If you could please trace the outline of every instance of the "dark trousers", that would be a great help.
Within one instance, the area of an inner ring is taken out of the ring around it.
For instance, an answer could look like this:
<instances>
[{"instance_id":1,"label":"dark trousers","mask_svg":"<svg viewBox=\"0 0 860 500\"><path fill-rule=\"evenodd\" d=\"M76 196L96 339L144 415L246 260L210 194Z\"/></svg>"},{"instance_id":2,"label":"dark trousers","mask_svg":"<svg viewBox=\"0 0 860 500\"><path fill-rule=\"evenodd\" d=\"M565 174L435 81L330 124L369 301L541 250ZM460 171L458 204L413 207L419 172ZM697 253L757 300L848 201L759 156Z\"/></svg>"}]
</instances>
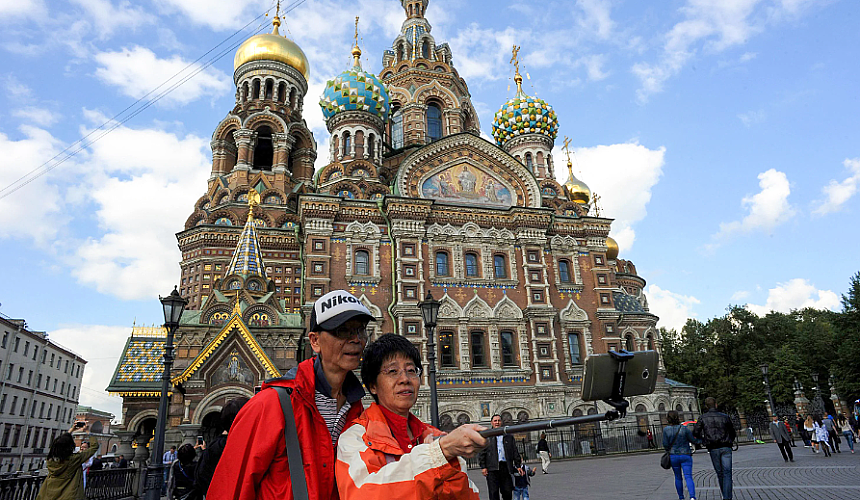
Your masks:
<instances>
[{"instance_id":1,"label":"dark trousers","mask_svg":"<svg viewBox=\"0 0 860 500\"><path fill-rule=\"evenodd\" d=\"M785 461L789 461L789 460L793 461L793 453L790 446L790 442L786 440L777 442L781 453Z\"/></svg>"},{"instance_id":2,"label":"dark trousers","mask_svg":"<svg viewBox=\"0 0 860 500\"><path fill-rule=\"evenodd\" d=\"M836 450L839 453L841 453L840 446L840 441L838 436L835 431L833 431L828 433L829 442L831 446L831 448Z\"/></svg>"},{"instance_id":3,"label":"dark trousers","mask_svg":"<svg viewBox=\"0 0 860 500\"><path fill-rule=\"evenodd\" d=\"M708 450L718 479L718 483L724 500L732 500L732 491L733 487L732 478L732 451L731 447L726 447Z\"/></svg>"},{"instance_id":4,"label":"dark trousers","mask_svg":"<svg viewBox=\"0 0 860 500\"><path fill-rule=\"evenodd\" d=\"M513 485L512 476L507 468L507 462L499 462L499 469L495 471L492 470L488 471L487 482L490 500L499 500L501 492L501 500L512 500Z\"/></svg>"}]
</instances>

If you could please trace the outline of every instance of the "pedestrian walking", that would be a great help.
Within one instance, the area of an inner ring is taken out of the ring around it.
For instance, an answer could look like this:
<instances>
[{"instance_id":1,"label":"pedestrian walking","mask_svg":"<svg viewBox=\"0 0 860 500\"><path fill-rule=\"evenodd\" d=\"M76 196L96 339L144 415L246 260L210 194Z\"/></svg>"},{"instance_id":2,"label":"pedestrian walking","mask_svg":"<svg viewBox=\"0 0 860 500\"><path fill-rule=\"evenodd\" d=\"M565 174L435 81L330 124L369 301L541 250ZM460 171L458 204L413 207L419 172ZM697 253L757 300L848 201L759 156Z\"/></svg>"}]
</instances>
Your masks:
<instances>
[{"instance_id":1,"label":"pedestrian walking","mask_svg":"<svg viewBox=\"0 0 860 500\"><path fill-rule=\"evenodd\" d=\"M732 500L732 444L736 436L735 430L731 420L726 414L718 411L716 401L713 397L707 397L705 401L706 412L701 416L695 425L694 432L694 437L702 441L708 450L717 476L723 500Z\"/></svg>"},{"instance_id":2,"label":"pedestrian walking","mask_svg":"<svg viewBox=\"0 0 860 500\"><path fill-rule=\"evenodd\" d=\"M827 429L828 441L830 445L831 449L835 449L837 453L841 453L840 446L840 440L839 435L837 431L837 425L831 413L825 412L825 417L823 420L824 427Z\"/></svg>"},{"instance_id":3,"label":"pedestrian walking","mask_svg":"<svg viewBox=\"0 0 860 500\"><path fill-rule=\"evenodd\" d=\"M794 434L792 431L791 426L789 422L789 418L790 417L786 416L783 419L783 423L789 435L790 439L790 446L792 447L796 447Z\"/></svg>"},{"instance_id":4,"label":"pedestrian walking","mask_svg":"<svg viewBox=\"0 0 860 500\"><path fill-rule=\"evenodd\" d=\"M536 470L521 462L514 475L514 479L513 500L529 500L529 495L530 477L535 476Z\"/></svg>"},{"instance_id":5,"label":"pedestrian walking","mask_svg":"<svg viewBox=\"0 0 860 500\"><path fill-rule=\"evenodd\" d=\"M541 459L541 466L543 474L548 474L548 467L551 461L551 455L547 440L546 433L542 432L537 446L537 450L539 455Z\"/></svg>"},{"instance_id":6,"label":"pedestrian walking","mask_svg":"<svg viewBox=\"0 0 860 500\"><path fill-rule=\"evenodd\" d=\"M772 438L779 448L785 462L794 462L793 453L790 446L790 435L787 429L786 424L780 421L778 415L773 415L773 420L769 427L769 432Z\"/></svg>"},{"instance_id":7,"label":"pedestrian walking","mask_svg":"<svg viewBox=\"0 0 860 500\"><path fill-rule=\"evenodd\" d=\"M655 441L654 443L654 438L652 430L649 424L646 435L649 449L656 449L657 447Z\"/></svg>"},{"instance_id":8,"label":"pedestrian walking","mask_svg":"<svg viewBox=\"0 0 860 500\"><path fill-rule=\"evenodd\" d=\"M673 410L668 412L666 419L668 424L663 431L663 446L669 454L671 463L675 478L675 485L680 500L684 500L684 480L686 480L687 488L691 500L695 500L696 495L694 481L692 475L692 468L693 462L692 457L693 451L691 445L697 442L693 435L687 427L681 424L679 414Z\"/></svg>"},{"instance_id":9,"label":"pedestrian walking","mask_svg":"<svg viewBox=\"0 0 860 500\"><path fill-rule=\"evenodd\" d=\"M804 430L809 437L810 441L810 446L813 452L814 453L818 453L819 447L816 432L814 427L815 423L812 415L807 415L807 416L804 422Z\"/></svg>"},{"instance_id":10,"label":"pedestrian walking","mask_svg":"<svg viewBox=\"0 0 860 500\"><path fill-rule=\"evenodd\" d=\"M805 422L803 418L799 412L797 412L795 418L795 427L797 431L804 443L804 447L811 448L811 443L809 433L805 428Z\"/></svg>"},{"instance_id":11,"label":"pedestrian walking","mask_svg":"<svg viewBox=\"0 0 860 500\"><path fill-rule=\"evenodd\" d=\"M855 452L854 447L854 441L855 437L853 432L850 426L846 425L847 426L842 427L842 433L845 438L848 445L852 454L856 453Z\"/></svg>"},{"instance_id":12,"label":"pedestrian walking","mask_svg":"<svg viewBox=\"0 0 860 500\"><path fill-rule=\"evenodd\" d=\"M163 454L162 462L165 466L163 469L162 495L165 495L167 490L167 484L169 479L169 475L170 467L177 458L177 449L175 445L172 445L168 451Z\"/></svg>"},{"instance_id":13,"label":"pedestrian walking","mask_svg":"<svg viewBox=\"0 0 860 500\"><path fill-rule=\"evenodd\" d=\"M326 500L338 497L335 478L336 446L342 431L353 423L363 410L361 399L366 394L353 370L358 369L367 339L366 325L375 317L351 293L336 289L317 299L313 305L306 339L316 356L300 363L283 377L265 382L261 391L249 400L238 413L230 429L227 442L207 493L207 500L281 500L292 497L292 485L287 451L285 445L285 416L280 397L282 388L291 391L287 400L293 409L296 432L304 463L313 465L304 468L309 498Z\"/></svg>"},{"instance_id":14,"label":"pedestrian walking","mask_svg":"<svg viewBox=\"0 0 860 500\"><path fill-rule=\"evenodd\" d=\"M187 443L182 445L176 453L176 460L171 464L167 488L167 500L199 500L194 489L194 476L196 452L193 445Z\"/></svg>"},{"instance_id":15,"label":"pedestrian walking","mask_svg":"<svg viewBox=\"0 0 860 500\"><path fill-rule=\"evenodd\" d=\"M246 397L240 397L228 401L221 410L219 419L222 432L210 443L208 443L201 455L200 459L195 470L195 488L199 498L203 498L206 494L226 445L229 433L229 430L239 411L250 399Z\"/></svg>"},{"instance_id":16,"label":"pedestrian walking","mask_svg":"<svg viewBox=\"0 0 860 500\"><path fill-rule=\"evenodd\" d=\"M816 448L822 449L826 457L831 457L831 446L829 442L829 437L827 429L819 416L815 416L813 419L813 425L816 442Z\"/></svg>"},{"instance_id":17,"label":"pedestrian walking","mask_svg":"<svg viewBox=\"0 0 860 500\"><path fill-rule=\"evenodd\" d=\"M512 477L515 470L514 465L521 459L512 435L507 434L503 436L495 436L488 438L488 444L479 454L479 465L482 469L482 473L487 479L490 500L499 500L501 494L502 500L512 500L513 482ZM493 428L501 427L501 415L493 415L491 422Z\"/></svg>"}]
</instances>

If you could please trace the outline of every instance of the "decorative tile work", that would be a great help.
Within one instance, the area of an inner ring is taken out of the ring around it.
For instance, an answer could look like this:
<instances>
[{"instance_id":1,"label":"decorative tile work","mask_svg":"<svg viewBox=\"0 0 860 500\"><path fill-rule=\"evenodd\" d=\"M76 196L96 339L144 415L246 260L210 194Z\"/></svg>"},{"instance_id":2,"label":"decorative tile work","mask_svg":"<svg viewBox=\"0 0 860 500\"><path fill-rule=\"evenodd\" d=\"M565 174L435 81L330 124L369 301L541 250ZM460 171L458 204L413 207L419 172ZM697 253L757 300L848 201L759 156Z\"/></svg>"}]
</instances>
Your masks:
<instances>
[{"instance_id":1,"label":"decorative tile work","mask_svg":"<svg viewBox=\"0 0 860 500\"><path fill-rule=\"evenodd\" d=\"M357 64L352 68L342 73L333 80L329 80L319 102L326 120L343 111L356 110L369 112L386 121L389 111L389 97L384 85L375 75L362 70L361 66Z\"/></svg>"},{"instance_id":2,"label":"decorative tile work","mask_svg":"<svg viewBox=\"0 0 860 500\"><path fill-rule=\"evenodd\" d=\"M558 129L558 122L556 114L552 107L540 98L527 96L519 91L516 96L504 104L495 115L492 127L492 132L497 144L501 147L509 140L517 136L530 133L538 133L548 136L553 140L557 137Z\"/></svg>"},{"instance_id":3,"label":"decorative tile work","mask_svg":"<svg viewBox=\"0 0 860 500\"><path fill-rule=\"evenodd\" d=\"M161 340L131 340L121 359L114 382L155 382L160 381L163 367L162 362L165 342Z\"/></svg>"}]
</instances>

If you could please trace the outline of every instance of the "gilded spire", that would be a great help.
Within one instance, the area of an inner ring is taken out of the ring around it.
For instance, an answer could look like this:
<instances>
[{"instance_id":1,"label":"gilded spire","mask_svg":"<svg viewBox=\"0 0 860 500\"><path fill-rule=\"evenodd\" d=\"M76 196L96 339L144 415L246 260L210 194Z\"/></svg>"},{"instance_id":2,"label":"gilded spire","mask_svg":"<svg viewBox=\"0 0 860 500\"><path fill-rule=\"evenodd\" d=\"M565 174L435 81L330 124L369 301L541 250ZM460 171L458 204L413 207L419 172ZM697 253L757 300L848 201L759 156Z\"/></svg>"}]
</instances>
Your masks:
<instances>
[{"instance_id":1,"label":"gilded spire","mask_svg":"<svg viewBox=\"0 0 860 500\"><path fill-rule=\"evenodd\" d=\"M360 67L360 57L362 53L358 45L358 28L359 18L357 15L355 18L355 25L354 46L351 53L354 58L354 67Z\"/></svg>"},{"instance_id":2,"label":"gilded spire","mask_svg":"<svg viewBox=\"0 0 860 500\"><path fill-rule=\"evenodd\" d=\"M572 164L570 158L570 152L569 148L570 140L567 136L564 137L563 146L562 150L566 153L567 159L567 165L570 171L572 178Z\"/></svg>"},{"instance_id":3,"label":"gilded spire","mask_svg":"<svg viewBox=\"0 0 860 500\"><path fill-rule=\"evenodd\" d=\"M279 16L280 4L280 0L277 0L276 10L276 14L273 19L272 23L273 25L273 29L272 34L279 35L279 31L278 29L281 24L280 18Z\"/></svg>"},{"instance_id":4,"label":"gilded spire","mask_svg":"<svg viewBox=\"0 0 860 500\"><path fill-rule=\"evenodd\" d=\"M514 80L517 86L517 94L523 94L522 87L522 83L523 79L519 71L519 65L518 54L520 50L520 46L515 45L514 43L512 51L512 57L510 62L515 65L515 73Z\"/></svg>"}]
</instances>

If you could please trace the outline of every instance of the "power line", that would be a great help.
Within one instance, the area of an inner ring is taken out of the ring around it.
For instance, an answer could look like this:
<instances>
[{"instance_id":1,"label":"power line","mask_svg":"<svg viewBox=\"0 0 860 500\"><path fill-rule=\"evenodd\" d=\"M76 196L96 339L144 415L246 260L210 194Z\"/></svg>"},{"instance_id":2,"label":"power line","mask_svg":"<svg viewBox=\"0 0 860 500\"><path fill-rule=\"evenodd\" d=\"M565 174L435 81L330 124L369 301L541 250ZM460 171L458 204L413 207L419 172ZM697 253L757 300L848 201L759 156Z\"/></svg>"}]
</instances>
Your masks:
<instances>
[{"instance_id":1,"label":"power line","mask_svg":"<svg viewBox=\"0 0 860 500\"><path fill-rule=\"evenodd\" d=\"M117 119L152 94L196 64L202 59L232 38L239 34L256 21L268 15L272 8L270 8L210 49L202 55L159 85L93 130L80 139L71 144L48 160L0 190L0 200L8 196L61 165L66 161L93 144L117 128L121 126L151 106L201 72L208 68L228 53L236 49L244 40L234 43L211 58L193 72L154 97L119 121ZM307 0L297 0L283 11L285 15L302 4ZM80 145L51 166L50 163L76 146ZM254 35L259 33L266 25L261 23L254 31ZM89 141L86 140L100 130L104 130L101 134ZM114 123L110 128L104 129L109 123Z\"/></svg>"}]
</instances>

